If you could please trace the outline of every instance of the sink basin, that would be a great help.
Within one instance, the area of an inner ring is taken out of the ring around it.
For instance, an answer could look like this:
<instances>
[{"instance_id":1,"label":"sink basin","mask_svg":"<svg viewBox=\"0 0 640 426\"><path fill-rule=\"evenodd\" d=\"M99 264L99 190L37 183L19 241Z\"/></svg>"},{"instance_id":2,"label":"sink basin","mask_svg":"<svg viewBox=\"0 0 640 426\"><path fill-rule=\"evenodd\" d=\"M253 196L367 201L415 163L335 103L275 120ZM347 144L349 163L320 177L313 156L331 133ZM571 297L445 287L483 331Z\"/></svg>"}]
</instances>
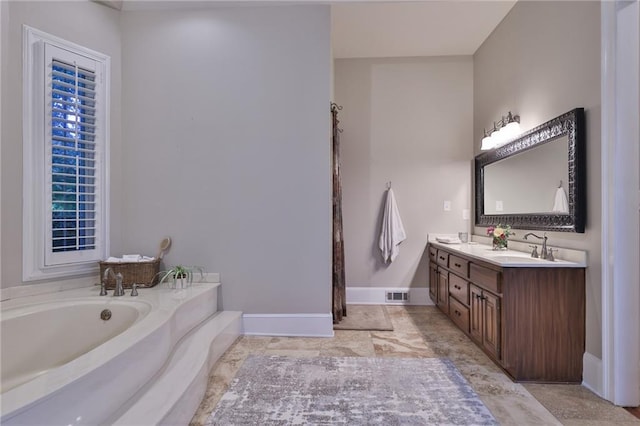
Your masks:
<instances>
[{"instance_id":1,"label":"sink basin","mask_svg":"<svg viewBox=\"0 0 640 426\"><path fill-rule=\"evenodd\" d=\"M490 262L506 267L525 267L529 266L556 267L568 266L571 262L557 259L553 261L537 258L532 258L528 253L513 251L515 252L493 252L485 254L485 259Z\"/></svg>"},{"instance_id":2,"label":"sink basin","mask_svg":"<svg viewBox=\"0 0 640 426\"><path fill-rule=\"evenodd\" d=\"M549 262L546 260L542 259L523 256L504 254L497 255L488 255L489 258L497 260L501 262L508 263L512 262L515 263L534 263Z\"/></svg>"}]
</instances>

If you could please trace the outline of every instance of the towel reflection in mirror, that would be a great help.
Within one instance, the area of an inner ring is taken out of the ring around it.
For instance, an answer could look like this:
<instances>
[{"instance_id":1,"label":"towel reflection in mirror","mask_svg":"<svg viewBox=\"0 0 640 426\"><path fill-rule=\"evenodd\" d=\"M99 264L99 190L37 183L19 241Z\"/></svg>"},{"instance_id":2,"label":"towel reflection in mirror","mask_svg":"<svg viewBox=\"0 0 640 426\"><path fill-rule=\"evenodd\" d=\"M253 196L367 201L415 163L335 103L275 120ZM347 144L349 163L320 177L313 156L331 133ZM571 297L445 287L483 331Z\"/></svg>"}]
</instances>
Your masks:
<instances>
[{"instance_id":1,"label":"towel reflection in mirror","mask_svg":"<svg viewBox=\"0 0 640 426\"><path fill-rule=\"evenodd\" d=\"M555 196L554 203L552 211L555 212L565 213L569 213L569 208L567 196L565 191L562 186L559 186L556 191Z\"/></svg>"}]
</instances>

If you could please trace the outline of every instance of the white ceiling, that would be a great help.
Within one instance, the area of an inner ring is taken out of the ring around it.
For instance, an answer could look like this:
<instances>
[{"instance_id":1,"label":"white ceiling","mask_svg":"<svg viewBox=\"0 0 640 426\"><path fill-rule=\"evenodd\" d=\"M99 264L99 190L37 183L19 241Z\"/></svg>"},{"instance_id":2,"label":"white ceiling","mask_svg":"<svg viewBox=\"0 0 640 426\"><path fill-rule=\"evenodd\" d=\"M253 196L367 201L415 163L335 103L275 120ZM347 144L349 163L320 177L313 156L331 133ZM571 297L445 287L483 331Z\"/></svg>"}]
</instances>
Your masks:
<instances>
[{"instance_id":1,"label":"white ceiling","mask_svg":"<svg viewBox=\"0 0 640 426\"><path fill-rule=\"evenodd\" d=\"M248 6L273 6L303 4L331 4L333 57L338 58L437 56L448 55L472 55L511 9L517 0L431 0L413 1L391 0L233 0L93 0L108 6L126 11L141 10L209 8Z\"/></svg>"},{"instance_id":2,"label":"white ceiling","mask_svg":"<svg viewBox=\"0 0 640 426\"><path fill-rule=\"evenodd\" d=\"M332 5L332 34L333 56L339 58L436 56L445 55L473 55L517 1L493 1L469 0L465 1L445 0L446 1L336 3Z\"/></svg>"}]
</instances>

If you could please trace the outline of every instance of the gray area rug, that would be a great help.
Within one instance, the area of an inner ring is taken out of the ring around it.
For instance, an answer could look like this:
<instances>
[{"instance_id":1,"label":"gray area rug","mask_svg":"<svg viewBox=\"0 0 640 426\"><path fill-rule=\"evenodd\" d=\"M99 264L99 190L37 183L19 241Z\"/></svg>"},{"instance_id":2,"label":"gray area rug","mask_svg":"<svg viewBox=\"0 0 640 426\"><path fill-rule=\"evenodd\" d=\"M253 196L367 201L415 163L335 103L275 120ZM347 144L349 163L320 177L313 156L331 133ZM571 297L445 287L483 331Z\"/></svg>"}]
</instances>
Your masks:
<instances>
[{"instance_id":1,"label":"gray area rug","mask_svg":"<svg viewBox=\"0 0 640 426\"><path fill-rule=\"evenodd\" d=\"M334 325L334 330L363 330L386 331L392 331L393 327L387 311L383 305L353 305L349 304L347 307L347 314L340 323Z\"/></svg>"},{"instance_id":2,"label":"gray area rug","mask_svg":"<svg viewBox=\"0 0 640 426\"><path fill-rule=\"evenodd\" d=\"M207 421L209 425L355 425L491 425L498 424L494 418L450 360L437 358L381 358L333 357L299 358L251 355L246 360Z\"/></svg>"}]
</instances>

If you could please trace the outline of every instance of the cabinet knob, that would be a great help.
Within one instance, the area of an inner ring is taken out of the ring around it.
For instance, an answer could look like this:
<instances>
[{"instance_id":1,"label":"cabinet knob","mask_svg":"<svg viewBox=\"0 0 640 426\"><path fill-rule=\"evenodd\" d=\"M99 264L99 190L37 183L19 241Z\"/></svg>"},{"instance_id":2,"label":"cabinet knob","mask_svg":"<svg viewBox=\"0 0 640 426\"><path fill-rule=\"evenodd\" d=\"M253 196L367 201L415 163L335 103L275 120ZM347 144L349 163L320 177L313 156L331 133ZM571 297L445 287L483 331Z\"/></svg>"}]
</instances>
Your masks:
<instances>
[{"instance_id":1,"label":"cabinet knob","mask_svg":"<svg viewBox=\"0 0 640 426\"><path fill-rule=\"evenodd\" d=\"M454 265L459 268L461 267L461 264L457 263L454 264Z\"/></svg>"}]
</instances>

